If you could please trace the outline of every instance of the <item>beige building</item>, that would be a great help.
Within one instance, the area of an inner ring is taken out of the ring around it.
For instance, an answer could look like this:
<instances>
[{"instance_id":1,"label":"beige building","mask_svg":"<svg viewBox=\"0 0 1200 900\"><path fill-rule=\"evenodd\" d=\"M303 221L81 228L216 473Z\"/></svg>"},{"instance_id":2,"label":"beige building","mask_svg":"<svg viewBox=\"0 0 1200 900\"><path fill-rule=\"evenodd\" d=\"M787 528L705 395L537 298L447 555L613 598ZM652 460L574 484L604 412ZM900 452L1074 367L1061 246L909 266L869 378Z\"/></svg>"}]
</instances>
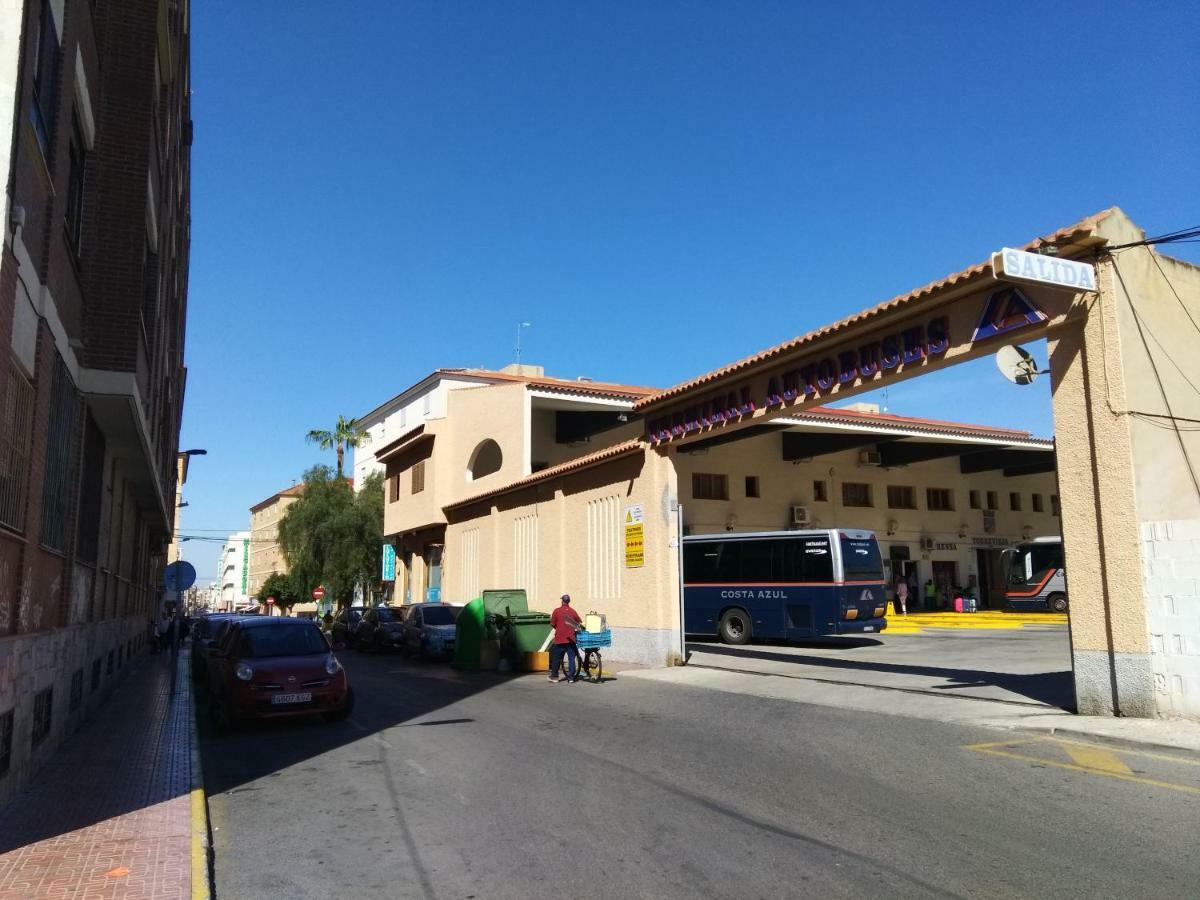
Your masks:
<instances>
[{"instance_id":1,"label":"beige building","mask_svg":"<svg viewBox=\"0 0 1200 900\"><path fill-rule=\"evenodd\" d=\"M279 524L287 508L298 499L303 492L303 484L298 484L277 493L252 507L249 551L248 596L256 597L260 586L273 573L287 574L288 569L287 562L278 543L278 532Z\"/></svg>"},{"instance_id":2,"label":"beige building","mask_svg":"<svg viewBox=\"0 0 1200 900\"><path fill-rule=\"evenodd\" d=\"M903 544L916 564L955 563L957 577L988 580L976 542L1045 533L1061 522L1070 585L1072 654L1078 709L1087 714L1200 716L1200 429L1200 356L1200 269L1158 253L1123 212L1114 208L1030 243L993 264L991 259L862 312L633 403L627 422L589 435L592 444L534 442L532 386L516 384L456 392L444 420L418 425L377 452L389 475L387 530L438 571L427 577L417 561L405 567L408 597L445 576L446 598L461 601L488 587L526 587L538 599L569 591L586 606L605 610L614 629L614 657L662 663L681 648L678 544L688 529L740 528L780 522L782 510L801 505L812 518L840 526L850 515L879 532L882 545ZM886 422L872 412L859 413L875 434L874 447L806 452L803 444L855 416L827 409L860 393L994 353L1006 343L1048 339L1058 483L1041 462L1050 446L1027 436L954 426L932 439L934 422ZM958 474L930 443L983 443L958 455ZM626 554L623 523L641 518L642 554ZM825 481L826 500L816 499L816 482ZM753 477L759 497L745 496Z\"/></svg>"}]
</instances>

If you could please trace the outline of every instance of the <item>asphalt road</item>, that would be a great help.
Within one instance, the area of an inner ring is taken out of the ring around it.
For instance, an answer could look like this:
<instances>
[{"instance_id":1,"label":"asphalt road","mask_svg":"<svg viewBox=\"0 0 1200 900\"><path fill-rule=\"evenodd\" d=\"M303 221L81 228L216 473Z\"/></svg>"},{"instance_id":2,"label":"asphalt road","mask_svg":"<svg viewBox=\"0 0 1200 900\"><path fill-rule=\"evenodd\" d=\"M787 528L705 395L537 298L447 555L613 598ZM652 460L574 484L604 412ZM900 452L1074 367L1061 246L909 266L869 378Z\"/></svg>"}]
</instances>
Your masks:
<instances>
[{"instance_id":1,"label":"asphalt road","mask_svg":"<svg viewBox=\"0 0 1200 900\"><path fill-rule=\"evenodd\" d=\"M1123 757L1135 782L1060 767L1072 761L1056 744L1016 745L1017 758L963 749L968 745L1022 739L1013 733L712 691L628 677L602 684L548 684L544 677L460 676L441 666L345 654L359 703L349 722L272 725L203 739L203 760L213 826L217 900L269 898L561 898L1004 897L1192 897L1200 874L1195 838L1200 812L1200 766L1147 757Z\"/></svg>"}]
</instances>

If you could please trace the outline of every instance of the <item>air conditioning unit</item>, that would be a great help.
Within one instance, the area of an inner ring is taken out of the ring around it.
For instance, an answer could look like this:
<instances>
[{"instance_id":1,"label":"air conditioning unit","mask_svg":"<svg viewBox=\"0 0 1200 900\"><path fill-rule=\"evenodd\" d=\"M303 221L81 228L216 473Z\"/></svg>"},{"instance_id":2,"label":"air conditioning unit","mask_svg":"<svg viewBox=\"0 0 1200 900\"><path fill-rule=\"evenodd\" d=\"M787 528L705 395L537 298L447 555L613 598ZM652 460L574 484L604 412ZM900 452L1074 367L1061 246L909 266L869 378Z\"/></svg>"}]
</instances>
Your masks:
<instances>
[{"instance_id":1,"label":"air conditioning unit","mask_svg":"<svg viewBox=\"0 0 1200 900\"><path fill-rule=\"evenodd\" d=\"M882 459L881 454L877 451L865 450L860 452L859 460L861 465L872 466L882 466Z\"/></svg>"},{"instance_id":2,"label":"air conditioning unit","mask_svg":"<svg viewBox=\"0 0 1200 900\"><path fill-rule=\"evenodd\" d=\"M808 507L803 506L793 505L791 508L791 520L793 525L798 526L807 525L810 520Z\"/></svg>"},{"instance_id":3,"label":"air conditioning unit","mask_svg":"<svg viewBox=\"0 0 1200 900\"><path fill-rule=\"evenodd\" d=\"M935 544L933 537L923 537L921 540L921 548L925 551L933 551Z\"/></svg>"}]
</instances>

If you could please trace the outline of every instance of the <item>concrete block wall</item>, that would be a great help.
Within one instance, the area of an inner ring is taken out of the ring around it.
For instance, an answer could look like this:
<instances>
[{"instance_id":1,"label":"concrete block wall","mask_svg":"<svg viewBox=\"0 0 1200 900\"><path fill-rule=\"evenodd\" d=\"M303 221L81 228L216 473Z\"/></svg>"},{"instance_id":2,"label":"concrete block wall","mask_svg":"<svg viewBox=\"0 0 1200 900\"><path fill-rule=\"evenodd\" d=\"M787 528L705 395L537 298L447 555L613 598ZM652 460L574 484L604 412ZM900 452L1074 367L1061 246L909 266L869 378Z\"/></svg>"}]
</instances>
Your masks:
<instances>
[{"instance_id":1,"label":"concrete block wall","mask_svg":"<svg viewBox=\"0 0 1200 900\"><path fill-rule=\"evenodd\" d=\"M1157 713L1161 716L1200 718L1200 519L1143 523L1141 529L1142 550L1145 563L1144 588Z\"/></svg>"},{"instance_id":2,"label":"concrete block wall","mask_svg":"<svg viewBox=\"0 0 1200 900\"><path fill-rule=\"evenodd\" d=\"M148 653L151 639L146 618L139 615L0 639L0 716L14 712L10 763L7 772L0 774L0 809L29 781L64 741L107 697L130 669L130 663ZM53 687L49 734L33 746L34 704L36 694L48 687ZM81 669L83 673L83 691L79 707L71 709L72 677ZM92 672L95 661L100 660L100 681L93 689ZM113 668L109 673L108 658L113 655Z\"/></svg>"}]
</instances>

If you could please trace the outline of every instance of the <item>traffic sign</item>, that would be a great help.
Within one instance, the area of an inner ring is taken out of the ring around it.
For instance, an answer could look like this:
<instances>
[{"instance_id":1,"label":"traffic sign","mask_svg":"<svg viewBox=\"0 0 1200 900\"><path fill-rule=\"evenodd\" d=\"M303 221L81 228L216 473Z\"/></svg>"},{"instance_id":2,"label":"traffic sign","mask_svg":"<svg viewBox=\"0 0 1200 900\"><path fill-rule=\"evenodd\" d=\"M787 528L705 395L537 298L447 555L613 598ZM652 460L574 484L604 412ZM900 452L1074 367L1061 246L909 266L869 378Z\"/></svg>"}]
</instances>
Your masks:
<instances>
[{"instance_id":1,"label":"traffic sign","mask_svg":"<svg viewBox=\"0 0 1200 900\"><path fill-rule=\"evenodd\" d=\"M266 604L270 605L274 605L276 602L276 598L273 596L269 596L266 600Z\"/></svg>"},{"instance_id":2,"label":"traffic sign","mask_svg":"<svg viewBox=\"0 0 1200 900\"><path fill-rule=\"evenodd\" d=\"M313 589L312 594L313 600L318 602L324 599L326 594L325 590L322 586L318 586Z\"/></svg>"},{"instance_id":3,"label":"traffic sign","mask_svg":"<svg viewBox=\"0 0 1200 900\"><path fill-rule=\"evenodd\" d=\"M166 590L177 592L186 590L194 585L196 578L196 570L190 563L180 560L167 566L164 573L164 586Z\"/></svg>"}]
</instances>

